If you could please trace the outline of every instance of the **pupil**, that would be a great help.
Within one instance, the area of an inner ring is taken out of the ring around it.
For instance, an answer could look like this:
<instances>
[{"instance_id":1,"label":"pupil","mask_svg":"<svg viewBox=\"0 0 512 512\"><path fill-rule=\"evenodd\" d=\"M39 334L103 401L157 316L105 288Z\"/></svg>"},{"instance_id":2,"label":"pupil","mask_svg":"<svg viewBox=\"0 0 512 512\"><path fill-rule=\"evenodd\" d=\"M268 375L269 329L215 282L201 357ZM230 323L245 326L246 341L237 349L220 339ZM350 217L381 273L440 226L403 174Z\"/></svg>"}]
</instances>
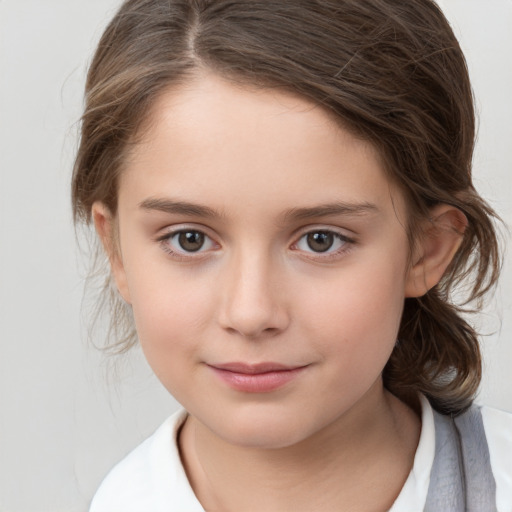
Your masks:
<instances>
[{"instance_id":1,"label":"pupil","mask_svg":"<svg viewBox=\"0 0 512 512\"><path fill-rule=\"evenodd\" d=\"M204 242L204 236L201 232L192 231L190 232L181 232L179 235L179 243L182 249L189 252L195 252L199 250L203 246Z\"/></svg>"},{"instance_id":2,"label":"pupil","mask_svg":"<svg viewBox=\"0 0 512 512\"><path fill-rule=\"evenodd\" d=\"M332 233L324 232L315 232L307 235L307 243L310 249L316 252L325 252L331 248L334 242L334 237Z\"/></svg>"}]
</instances>

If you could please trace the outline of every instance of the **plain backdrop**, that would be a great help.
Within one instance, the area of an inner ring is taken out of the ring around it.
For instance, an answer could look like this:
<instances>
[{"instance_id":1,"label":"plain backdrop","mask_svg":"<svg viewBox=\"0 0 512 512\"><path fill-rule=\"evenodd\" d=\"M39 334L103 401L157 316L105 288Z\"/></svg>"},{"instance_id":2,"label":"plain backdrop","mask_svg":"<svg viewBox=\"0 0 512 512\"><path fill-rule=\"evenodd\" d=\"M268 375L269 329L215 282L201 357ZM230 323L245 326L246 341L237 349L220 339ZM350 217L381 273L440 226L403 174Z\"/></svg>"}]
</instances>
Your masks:
<instances>
[{"instance_id":1,"label":"plain backdrop","mask_svg":"<svg viewBox=\"0 0 512 512\"><path fill-rule=\"evenodd\" d=\"M114 375L105 357L88 344L80 311L85 265L77 248L70 213L69 184L86 67L103 28L119 4L119 0L0 0L0 512L85 512L95 488L112 465L150 433L178 406L152 375L137 350L122 361ZM512 0L443 0L443 5L465 49L475 90L480 123L475 165L475 183L510 226L512 221L512 63ZM483 340L486 359L484 384L478 401L512 411L512 264L508 255L500 290L477 324L488 334Z\"/></svg>"}]
</instances>

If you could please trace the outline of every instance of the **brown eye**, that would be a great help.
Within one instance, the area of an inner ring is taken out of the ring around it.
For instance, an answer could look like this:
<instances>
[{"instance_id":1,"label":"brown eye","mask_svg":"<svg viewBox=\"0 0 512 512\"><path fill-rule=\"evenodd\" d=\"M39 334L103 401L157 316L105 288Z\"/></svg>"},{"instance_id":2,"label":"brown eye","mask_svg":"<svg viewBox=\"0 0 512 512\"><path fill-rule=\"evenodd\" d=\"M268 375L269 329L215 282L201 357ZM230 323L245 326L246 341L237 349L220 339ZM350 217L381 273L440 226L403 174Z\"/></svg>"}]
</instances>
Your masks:
<instances>
[{"instance_id":1,"label":"brown eye","mask_svg":"<svg viewBox=\"0 0 512 512\"><path fill-rule=\"evenodd\" d=\"M186 252L196 252L200 250L203 246L205 242L205 235L198 231L182 231L177 234L177 241L181 249Z\"/></svg>"},{"instance_id":2,"label":"brown eye","mask_svg":"<svg viewBox=\"0 0 512 512\"><path fill-rule=\"evenodd\" d=\"M201 258L208 255L214 251L220 250L220 246L209 236L201 230L182 228L166 234L157 239L163 251L179 261L201 261Z\"/></svg>"},{"instance_id":3,"label":"brown eye","mask_svg":"<svg viewBox=\"0 0 512 512\"><path fill-rule=\"evenodd\" d=\"M303 234L295 244L293 244L292 249L300 251L311 256L326 262L326 258L334 259L342 257L353 246L355 241L338 232L333 230L323 229L318 230L312 230Z\"/></svg>"},{"instance_id":4,"label":"brown eye","mask_svg":"<svg viewBox=\"0 0 512 512\"><path fill-rule=\"evenodd\" d=\"M335 240L335 235L331 232L326 232L321 231L317 232L311 232L306 235L306 241L307 245L312 251L317 252L325 252L329 250L333 245Z\"/></svg>"}]
</instances>

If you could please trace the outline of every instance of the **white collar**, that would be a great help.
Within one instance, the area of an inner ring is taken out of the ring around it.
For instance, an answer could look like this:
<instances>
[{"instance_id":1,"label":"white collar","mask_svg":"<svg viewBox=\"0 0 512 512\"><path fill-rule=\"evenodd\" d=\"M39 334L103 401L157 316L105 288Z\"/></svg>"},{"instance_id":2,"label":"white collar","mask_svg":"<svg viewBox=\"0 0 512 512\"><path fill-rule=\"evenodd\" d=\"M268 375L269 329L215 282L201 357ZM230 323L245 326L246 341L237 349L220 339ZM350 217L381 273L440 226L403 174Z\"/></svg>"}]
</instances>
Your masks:
<instances>
[{"instance_id":1,"label":"white collar","mask_svg":"<svg viewBox=\"0 0 512 512\"><path fill-rule=\"evenodd\" d=\"M123 512L139 512L144 509L153 512L167 512L172 509L182 512L205 512L191 488L182 463L177 442L179 431L187 417L186 410L180 410L167 419L151 437L147 439L114 468L105 479L96 494L91 505L90 512L110 512L114 510L123 510ZM422 426L419 443L415 455L413 467L400 494L389 512L419 512L423 510L426 500L435 450L435 437L433 413L430 405L425 398L421 396L422 418Z\"/></svg>"}]
</instances>

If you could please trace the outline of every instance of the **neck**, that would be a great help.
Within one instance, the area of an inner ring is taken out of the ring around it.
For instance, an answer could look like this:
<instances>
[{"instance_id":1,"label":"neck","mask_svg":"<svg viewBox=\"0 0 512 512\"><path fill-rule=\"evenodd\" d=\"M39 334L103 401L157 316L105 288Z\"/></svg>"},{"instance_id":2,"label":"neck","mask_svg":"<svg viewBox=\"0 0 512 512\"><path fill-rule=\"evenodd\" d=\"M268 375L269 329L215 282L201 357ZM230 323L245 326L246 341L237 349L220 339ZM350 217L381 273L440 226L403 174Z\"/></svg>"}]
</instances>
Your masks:
<instances>
[{"instance_id":1,"label":"neck","mask_svg":"<svg viewBox=\"0 0 512 512\"><path fill-rule=\"evenodd\" d=\"M294 445L275 449L266 449L234 445L220 438L196 419L190 416L182 429L180 444L183 461L191 484L199 500L207 511L261 510L267 512L289 510L334 510L383 511L389 509L398 495L411 469L418 440L420 427L418 419L411 410L383 389L380 381L367 396L334 422L322 430Z\"/></svg>"}]
</instances>

